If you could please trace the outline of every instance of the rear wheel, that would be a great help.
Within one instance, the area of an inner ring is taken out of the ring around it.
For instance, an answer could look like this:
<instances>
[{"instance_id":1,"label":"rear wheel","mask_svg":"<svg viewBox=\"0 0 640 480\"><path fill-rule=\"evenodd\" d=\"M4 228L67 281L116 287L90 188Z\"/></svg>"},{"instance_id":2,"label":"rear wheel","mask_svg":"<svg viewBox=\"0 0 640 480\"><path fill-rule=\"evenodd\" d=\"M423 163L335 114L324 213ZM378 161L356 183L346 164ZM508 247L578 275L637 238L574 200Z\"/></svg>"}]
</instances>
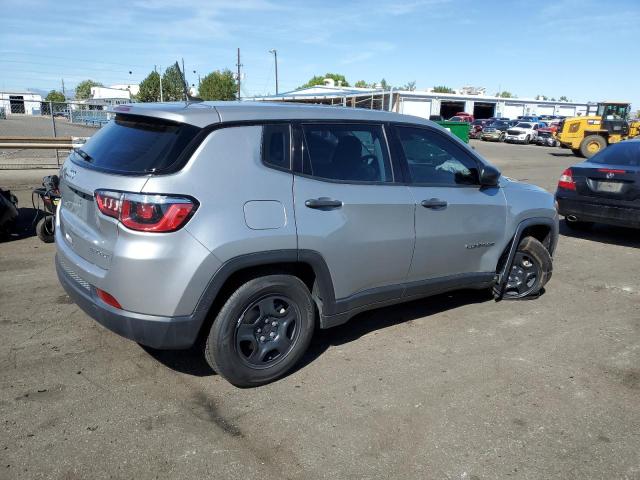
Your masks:
<instances>
[{"instance_id":1,"label":"rear wheel","mask_svg":"<svg viewBox=\"0 0 640 480\"><path fill-rule=\"evenodd\" d=\"M211 367L231 383L239 387L250 387L266 384L286 374L303 356L312 338L315 322L315 310L311 296L305 284L296 277L288 275L270 275L248 281L234 292L223 306L214 322L206 342L205 351L206 358Z\"/></svg>"},{"instance_id":2,"label":"rear wheel","mask_svg":"<svg viewBox=\"0 0 640 480\"><path fill-rule=\"evenodd\" d=\"M499 142L504 142L505 140L506 135L504 133L502 134L501 134L499 138Z\"/></svg>"},{"instance_id":3,"label":"rear wheel","mask_svg":"<svg viewBox=\"0 0 640 480\"><path fill-rule=\"evenodd\" d=\"M528 236L521 240L515 255L504 290L503 299L520 299L537 295L551 277L552 271L552 259L547 249L534 237Z\"/></svg>"},{"instance_id":4,"label":"rear wheel","mask_svg":"<svg viewBox=\"0 0 640 480\"><path fill-rule=\"evenodd\" d=\"M583 139L580 145L580 152L584 157L589 158L593 156L600 151L606 148L607 144L606 140L602 136L598 135L589 135Z\"/></svg>"},{"instance_id":5,"label":"rear wheel","mask_svg":"<svg viewBox=\"0 0 640 480\"><path fill-rule=\"evenodd\" d=\"M46 215L39 220L36 226L36 233L40 240L46 243L53 243L55 238L54 237L54 232L55 224L53 215Z\"/></svg>"},{"instance_id":6,"label":"rear wheel","mask_svg":"<svg viewBox=\"0 0 640 480\"><path fill-rule=\"evenodd\" d=\"M523 143L528 144L529 144L531 140L530 136L528 134L525 138L525 142Z\"/></svg>"}]
</instances>

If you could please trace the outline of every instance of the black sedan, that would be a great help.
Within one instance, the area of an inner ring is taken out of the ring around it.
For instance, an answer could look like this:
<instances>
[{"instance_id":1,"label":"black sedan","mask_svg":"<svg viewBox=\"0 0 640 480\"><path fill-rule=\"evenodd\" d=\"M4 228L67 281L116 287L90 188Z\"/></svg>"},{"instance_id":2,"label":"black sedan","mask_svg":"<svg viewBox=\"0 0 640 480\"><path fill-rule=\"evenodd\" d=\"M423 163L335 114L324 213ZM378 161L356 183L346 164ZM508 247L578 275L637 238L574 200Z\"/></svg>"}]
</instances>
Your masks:
<instances>
[{"instance_id":1,"label":"black sedan","mask_svg":"<svg viewBox=\"0 0 640 480\"><path fill-rule=\"evenodd\" d=\"M583 228L595 223L600 223L627 227L640 228L640 140L628 140L609 146L586 161L574 165L563 172L558 184L556 199L558 212L565 217L567 226L574 228Z\"/></svg>"}]
</instances>

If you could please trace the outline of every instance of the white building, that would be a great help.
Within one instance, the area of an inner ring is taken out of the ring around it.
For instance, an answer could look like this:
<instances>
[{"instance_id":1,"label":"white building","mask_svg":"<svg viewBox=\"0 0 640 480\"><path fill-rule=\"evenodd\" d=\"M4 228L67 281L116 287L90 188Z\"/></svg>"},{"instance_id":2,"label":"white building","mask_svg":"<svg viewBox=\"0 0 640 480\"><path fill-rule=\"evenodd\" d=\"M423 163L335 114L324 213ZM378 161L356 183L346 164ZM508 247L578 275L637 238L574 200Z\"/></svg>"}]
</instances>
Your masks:
<instances>
[{"instance_id":1,"label":"white building","mask_svg":"<svg viewBox=\"0 0 640 480\"><path fill-rule=\"evenodd\" d=\"M458 112L468 112L476 118L505 117L514 119L522 115L552 115L569 116L586 115L588 111L588 102L563 102L522 98L504 98L481 94L482 89L463 88L466 93L456 93L448 94L429 91L384 90L350 87L340 87L327 84L297 90L273 96L255 98L254 100L303 102L391 110L397 112L427 118L438 115L447 120Z\"/></svg>"},{"instance_id":2,"label":"white building","mask_svg":"<svg viewBox=\"0 0 640 480\"><path fill-rule=\"evenodd\" d=\"M116 85L111 85L109 88L111 89L126 90L130 92L133 97L139 93L139 84L114 84Z\"/></svg>"},{"instance_id":3,"label":"white building","mask_svg":"<svg viewBox=\"0 0 640 480\"><path fill-rule=\"evenodd\" d=\"M41 103L43 100L42 95L26 91L7 91L3 92L0 92L0 107L3 107L7 115L14 114L39 115L41 110Z\"/></svg>"}]
</instances>

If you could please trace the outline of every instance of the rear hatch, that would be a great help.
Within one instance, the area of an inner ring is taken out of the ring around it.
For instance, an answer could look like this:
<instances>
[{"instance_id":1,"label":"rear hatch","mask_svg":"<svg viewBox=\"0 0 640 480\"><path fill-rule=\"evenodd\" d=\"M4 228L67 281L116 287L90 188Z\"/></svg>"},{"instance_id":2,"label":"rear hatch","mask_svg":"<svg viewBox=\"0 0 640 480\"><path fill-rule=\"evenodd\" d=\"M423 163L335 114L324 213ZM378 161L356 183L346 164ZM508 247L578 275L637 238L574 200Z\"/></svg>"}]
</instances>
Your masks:
<instances>
[{"instance_id":1,"label":"rear hatch","mask_svg":"<svg viewBox=\"0 0 640 480\"><path fill-rule=\"evenodd\" d=\"M82 148L74 150L66 161L61 171L60 189L62 197L59 214L61 240L78 255L87 261L103 269L109 268L114 247L118 234L118 222L114 219L101 214L97 209L94 194L97 189L134 192L140 192L151 175L177 171L184 163L190 145L201 129L191 125L156 118L125 114L117 114L115 119L94 134Z\"/></svg>"}]
</instances>

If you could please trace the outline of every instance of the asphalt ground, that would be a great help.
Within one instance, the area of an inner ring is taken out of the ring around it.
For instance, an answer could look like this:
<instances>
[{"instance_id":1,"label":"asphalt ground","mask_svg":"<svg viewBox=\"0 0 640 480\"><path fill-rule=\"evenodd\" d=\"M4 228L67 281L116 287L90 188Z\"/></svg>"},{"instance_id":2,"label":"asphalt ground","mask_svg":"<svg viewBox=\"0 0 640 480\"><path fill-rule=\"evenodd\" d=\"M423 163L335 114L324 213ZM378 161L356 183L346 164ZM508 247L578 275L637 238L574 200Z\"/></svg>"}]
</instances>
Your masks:
<instances>
[{"instance_id":1,"label":"asphalt ground","mask_svg":"<svg viewBox=\"0 0 640 480\"><path fill-rule=\"evenodd\" d=\"M553 276L543 295L535 300L497 303L481 292L458 292L361 314L346 325L316 333L310 350L299 368L278 382L255 389L236 389L211 371L198 351L156 353L101 328L70 301L57 282L53 264L54 248L32 236L29 189L48 171L0 171L0 186L16 190L23 208L22 234L0 245L0 413L0 479L190 478L243 479L415 478L424 479L640 479L640 234L636 231L600 226L587 233L572 233L562 225ZM473 146L511 177L537 184L552 191L562 170L577 160L565 149L473 142Z\"/></svg>"}]
</instances>

